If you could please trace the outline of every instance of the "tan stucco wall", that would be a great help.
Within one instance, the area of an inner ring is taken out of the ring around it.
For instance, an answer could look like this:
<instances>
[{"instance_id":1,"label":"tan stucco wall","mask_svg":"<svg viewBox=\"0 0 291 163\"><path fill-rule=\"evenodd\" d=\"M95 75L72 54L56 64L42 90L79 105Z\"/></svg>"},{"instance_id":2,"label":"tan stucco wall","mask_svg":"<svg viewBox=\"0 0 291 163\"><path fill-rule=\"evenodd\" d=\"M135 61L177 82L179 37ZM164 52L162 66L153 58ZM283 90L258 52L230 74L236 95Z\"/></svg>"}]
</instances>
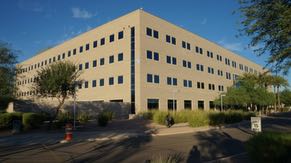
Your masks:
<instances>
[{"instance_id":1,"label":"tan stucco wall","mask_svg":"<svg viewBox=\"0 0 291 163\"><path fill-rule=\"evenodd\" d=\"M66 56L65 60L69 60L78 64L83 63L83 72L81 79L89 81L89 88L85 89L84 87L78 91L78 101L95 101L102 100L107 101L117 99L122 99L126 102L130 102L130 28L135 26L135 76L136 108L137 112L142 111L147 109L147 98L155 98L159 99L159 108L163 110L167 109L167 100L174 97L178 102L178 110L184 109L184 100L192 100L192 109L197 109L197 100L205 100L205 109L209 109L209 101L213 101L222 91L218 91L218 85L224 85L224 90L233 84L233 80L226 79L225 72L235 73L239 75L243 73L239 68L240 63L257 70L259 72L263 71L262 67L207 40L181 28L148 13L142 10L137 10L87 32L80 35L57 46L41 53L19 64L24 68L32 64L39 63L47 59L58 56L65 52ZM156 74L160 76L160 84L147 83L147 73ZM146 58L146 50L159 52L159 61L150 60ZM146 26L159 31L159 40L146 35ZM178 78L178 86L168 86L165 79L169 76ZM177 58L177 65L166 64L166 54ZM21 80L33 77L38 69L33 70L22 74ZM237 62L237 69L231 66L225 65L224 58L226 57ZM168 44L165 39L166 34L176 37L176 45ZM18 86L20 91L29 91L31 83ZM192 88L186 88L182 85L184 79L192 81ZM182 40L191 44L191 51L181 47ZM192 65L191 69L182 66L182 60L191 61ZM77 48L77 55L73 55L68 59L67 52L72 49ZM121 63L117 61L117 54L123 51L124 59ZM195 46L203 47L203 55L195 53ZM196 64L204 64L204 72L196 71ZM197 81L204 82L205 89L197 89L196 85ZM117 84L117 76L123 75L124 81L122 85ZM117 37L119 31L124 31L124 38L118 41ZM109 35L115 33L115 41L109 44ZM99 78L105 78L105 86L99 87ZM114 85L109 87L108 80L109 77L114 77ZM208 89L208 83L215 84L215 91ZM114 54L114 64L109 64L109 56ZM100 39L105 37L106 41L105 46L100 46ZM210 58L206 56L207 50L212 51L214 56ZM105 57L105 65L100 67L100 60L98 59ZM214 68L214 74L209 74L207 70L209 66ZM216 61L216 54L222 55L222 62ZM217 75L217 69L221 69L224 72L222 77ZM97 67L93 68L91 62L97 58ZM97 80L97 87L92 88L92 79ZM98 40L98 47L93 49L93 41ZM85 45L90 42L90 51L85 51ZM89 69L85 70L85 61L90 63ZM82 54L79 53L79 48L82 44L84 50ZM25 99L31 97L21 97Z\"/></svg>"}]
</instances>

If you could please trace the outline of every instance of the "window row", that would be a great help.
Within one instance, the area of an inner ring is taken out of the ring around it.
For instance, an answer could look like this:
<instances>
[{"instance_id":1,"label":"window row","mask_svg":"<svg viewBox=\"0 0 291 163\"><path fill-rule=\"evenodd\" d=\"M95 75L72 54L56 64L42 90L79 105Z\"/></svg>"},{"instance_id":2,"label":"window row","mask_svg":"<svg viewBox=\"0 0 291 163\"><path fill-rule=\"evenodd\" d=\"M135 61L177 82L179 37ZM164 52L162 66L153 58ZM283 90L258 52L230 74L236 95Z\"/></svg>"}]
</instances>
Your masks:
<instances>
[{"instance_id":1,"label":"window row","mask_svg":"<svg viewBox=\"0 0 291 163\"><path fill-rule=\"evenodd\" d=\"M151 98L147 99L147 109L150 110L156 110L160 109L160 100L156 98ZM167 99L167 106L169 111L177 110L177 100L175 99ZM196 106L194 109L192 106L192 100L183 100L183 105L185 110L189 110L196 109ZM205 104L204 100L199 100L198 99L197 104L198 109L205 109ZM209 108L214 110L215 106L213 101L209 101Z\"/></svg>"},{"instance_id":2,"label":"window row","mask_svg":"<svg viewBox=\"0 0 291 163\"><path fill-rule=\"evenodd\" d=\"M93 46L91 47L95 48L98 46L98 42L100 43L100 47L101 46L105 45L105 42L106 38L104 37L99 40L96 40L92 42L92 45L89 43L86 44L79 47L80 48L75 48L66 52L64 52L53 57L40 62L22 69L19 73L22 73L30 71L34 69L36 69L46 65L66 58L66 57L70 57L77 54L77 50L80 54L82 53L85 51L86 51L90 50L90 46ZM117 35L117 39L119 40L124 38L124 33L123 31L119 31ZM115 34L111 34L109 37L109 42L114 42L115 40ZM66 54L67 52L67 56Z\"/></svg>"},{"instance_id":3,"label":"window row","mask_svg":"<svg viewBox=\"0 0 291 163\"><path fill-rule=\"evenodd\" d=\"M114 77L109 77L108 80L108 85L111 86L115 84L115 83L118 84L123 84L124 82L123 76L122 75L118 76L117 76L115 80ZM78 86L79 89L85 88L89 88L89 81L85 81L81 83ZM105 80L106 79L102 78L98 80L100 81L99 82L98 86L102 87L103 86L105 85ZM92 80L91 83L91 87L93 88L97 87L97 80Z\"/></svg>"}]
</instances>

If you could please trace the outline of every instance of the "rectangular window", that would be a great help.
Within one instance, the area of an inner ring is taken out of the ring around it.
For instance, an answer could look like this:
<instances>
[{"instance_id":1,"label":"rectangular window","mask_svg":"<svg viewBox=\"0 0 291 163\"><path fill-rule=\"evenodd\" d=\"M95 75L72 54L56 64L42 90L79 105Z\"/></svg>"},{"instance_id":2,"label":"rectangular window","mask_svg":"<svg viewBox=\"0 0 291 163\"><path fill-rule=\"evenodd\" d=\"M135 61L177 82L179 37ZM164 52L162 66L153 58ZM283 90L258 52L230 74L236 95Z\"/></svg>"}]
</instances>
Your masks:
<instances>
[{"instance_id":1,"label":"rectangular window","mask_svg":"<svg viewBox=\"0 0 291 163\"><path fill-rule=\"evenodd\" d=\"M84 84L84 88L88 88L88 81L85 81Z\"/></svg>"},{"instance_id":2,"label":"rectangular window","mask_svg":"<svg viewBox=\"0 0 291 163\"><path fill-rule=\"evenodd\" d=\"M68 57L72 56L71 55L71 51L68 51Z\"/></svg>"},{"instance_id":3,"label":"rectangular window","mask_svg":"<svg viewBox=\"0 0 291 163\"><path fill-rule=\"evenodd\" d=\"M187 67L189 68L193 67L191 65L191 62L187 62Z\"/></svg>"},{"instance_id":4,"label":"rectangular window","mask_svg":"<svg viewBox=\"0 0 291 163\"><path fill-rule=\"evenodd\" d=\"M96 39L93 43L93 47L96 48L98 44L97 40Z\"/></svg>"},{"instance_id":5,"label":"rectangular window","mask_svg":"<svg viewBox=\"0 0 291 163\"><path fill-rule=\"evenodd\" d=\"M101 46L105 44L105 38L101 38L100 43Z\"/></svg>"},{"instance_id":6,"label":"rectangular window","mask_svg":"<svg viewBox=\"0 0 291 163\"><path fill-rule=\"evenodd\" d=\"M152 83L153 81L153 75L151 74L147 74L147 82Z\"/></svg>"},{"instance_id":7,"label":"rectangular window","mask_svg":"<svg viewBox=\"0 0 291 163\"><path fill-rule=\"evenodd\" d=\"M186 48L186 42L184 41L182 41L182 48Z\"/></svg>"},{"instance_id":8,"label":"rectangular window","mask_svg":"<svg viewBox=\"0 0 291 163\"><path fill-rule=\"evenodd\" d=\"M118 84L123 84L123 76L118 76Z\"/></svg>"},{"instance_id":9,"label":"rectangular window","mask_svg":"<svg viewBox=\"0 0 291 163\"><path fill-rule=\"evenodd\" d=\"M105 59L104 58L100 58L100 66L104 65L105 63Z\"/></svg>"},{"instance_id":10,"label":"rectangular window","mask_svg":"<svg viewBox=\"0 0 291 163\"><path fill-rule=\"evenodd\" d=\"M83 46L80 46L79 51L79 53L82 53L83 51Z\"/></svg>"},{"instance_id":11,"label":"rectangular window","mask_svg":"<svg viewBox=\"0 0 291 163\"><path fill-rule=\"evenodd\" d=\"M209 101L209 107L210 109L214 109L215 107L214 102L213 101Z\"/></svg>"},{"instance_id":12,"label":"rectangular window","mask_svg":"<svg viewBox=\"0 0 291 163\"><path fill-rule=\"evenodd\" d=\"M118 39L122 39L123 37L123 31L120 31L118 34Z\"/></svg>"},{"instance_id":13,"label":"rectangular window","mask_svg":"<svg viewBox=\"0 0 291 163\"><path fill-rule=\"evenodd\" d=\"M158 75L154 75L154 83L159 83L159 76Z\"/></svg>"},{"instance_id":14,"label":"rectangular window","mask_svg":"<svg viewBox=\"0 0 291 163\"><path fill-rule=\"evenodd\" d=\"M88 69L89 67L89 62L86 62L85 65L85 69Z\"/></svg>"},{"instance_id":15,"label":"rectangular window","mask_svg":"<svg viewBox=\"0 0 291 163\"><path fill-rule=\"evenodd\" d=\"M100 79L99 82L99 86L104 86L104 79Z\"/></svg>"},{"instance_id":16,"label":"rectangular window","mask_svg":"<svg viewBox=\"0 0 291 163\"><path fill-rule=\"evenodd\" d=\"M92 87L96 87L96 80L92 80Z\"/></svg>"},{"instance_id":17,"label":"rectangular window","mask_svg":"<svg viewBox=\"0 0 291 163\"><path fill-rule=\"evenodd\" d=\"M61 58L61 55L58 55L58 60L62 59ZM39 67L39 66L38 65L38 67Z\"/></svg>"},{"instance_id":18,"label":"rectangular window","mask_svg":"<svg viewBox=\"0 0 291 163\"><path fill-rule=\"evenodd\" d=\"M123 61L123 53L119 53L118 56L118 61Z\"/></svg>"},{"instance_id":19,"label":"rectangular window","mask_svg":"<svg viewBox=\"0 0 291 163\"><path fill-rule=\"evenodd\" d=\"M75 49L73 49L73 55L76 55L77 50Z\"/></svg>"},{"instance_id":20,"label":"rectangular window","mask_svg":"<svg viewBox=\"0 0 291 163\"><path fill-rule=\"evenodd\" d=\"M92 67L96 67L97 65L97 60L93 60Z\"/></svg>"},{"instance_id":21,"label":"rectangular window","mask_svg":"<svg viewBox=\"0 0 291 163\"><path fill-rule=\"evenodd\" d=\"M109 57L109 64L113 63L114 61L114 55L110 56Z\"/></svg>"},{"instance_id":22,"label":"rectangular window","mask_svg":"<svg viewBox=\"0 0 291 163\"><path fill-rule=\"evenodd\" d=\"M204 101L203 100L199 100L198 103L198 109L204 110Z\"/></svg>"},{"instance_id":23,"label":"rectangular window","mask_svg":"<svg viewBox=\"0 0 291 163\"><path fill-rule=\"evenodd\" d=\"M154 60L159 61L159 53L155 52L154 53Z\"/></svg>"},{"instance_id":24,"label":"rectangular window","mask_svg":"<svg viewBox=\"0 0 291 163\"><path fill-rule=\"evenodd\" d=\"M152 29L148 28L146 28L146 33L148 36L152 36Z\"/></svg>"},{"instance_id":25,"label":"rectangular window","mask_svg":"<svg viewBox=\"0 0 291 163\"><path fill-rule=\"evenodd\" d=\"M184 109L191 110L192 108L192 101L190 100L184 100Z\"/></svg>"},{"instance_id":26,"label":"rectangular window","mask_svg":"<svg viewBox=\"0 0 291 163\"><path fill-rule=\"evenodd\" d=\"M89 42L87 45L86 43L86 51L88 51L90 47L90 46Z\"/></svg>"},{"instance_id":27,"label":"rectangular window","mask_svg":"<svg viewBox=\"0 0 291 163\"><path fill-rule=\"evenodd\" d=\"M62 59L65 59L65 53L62 54ZM43 64L42 63L42 65L43 65Z\"/></svg>"},{"instance_id":28,"label":"rectangular window","mask_svg":"<svg viewBox=\"0 0 291 163\"><path fill-rule=\"evenodd\" d=\"M82 70L82 64L79 64L79 70Z\"/></svg>"},{"instance_id":29,"label":"rectangular window","mask_svg":"<svg viewBox=\"0 0 291 163\"><path fill-rule=\"evenodd\" d=\"M159 38L159 34L158 31L154 30L153 29L153 34L154 38L158 38L157 39Z\"/></svg>"},{"instance_id":30,"label":"rectangular window","mask_svg":"<svg viewBox=\"0 0 291 163\"><path fill-rule=\"evenodd\" d=\"M152 51L147 50L147 57L148 59L152 59Z\"/></svg>"},{"instance_id":31,"label":"rectangular window","mask_svg":"<svg viewBox=\"0 0 291 163\"><path fill-rule=\"evenodd\" d=\"M113 77L109 77L109 85L114 85L114 78Z\"/></svg>"},{"instance_id":32,"label":"rectangular window","mask_svg":"<svg viewBox=\"0 0 291 163\"><path fill-rule=\"evenodd\" d=\"M56 60L55 56L54 58L53 56L53 62L57 61ZM35 67L36 69L36 66Z\"/></svg>"},{"instance_id":33,"label":"rectangular window","mask_svg":"<svg viewBox=\"0 0 291 163\"><path fill-rule=\"evenodd\" d=\"M175 57L172 57L172 64L176 65L177 63L177 61Z\"/></svg>"},{"instance_id":34,"label":"rectangular window","mask_svg":"<svg viewBox=\"0 0 291 163\"><path fill-rule=\"evenodd\" d=\"M52 59L50 57L49 62L50 64L52 60ZM33 67L32 68L33 70Z\"/></svg>"},{"instance_id":35,"label":"rectangular window","mask_svg":"<svg viewBox=\"0 0 291 163\"><path fill-rule=\"evenodd\" d=\"M171 37L168 35L166 35L166 42L170 43L171 41Z\"/></svg>"},{"instance_id":36,"label":"rectangular window","mask_svg":"<svg viewBox=\"0 0 291 163\"><path fill-rule=\"evenodd\" d=\"M199 53L202 54L203 54L203 49L202 48L198 49L200 50Z\"/></svg>"},{"instance_id":37,"label":"rectangular window","mask_svg":"<svg viewBox=\"0 0 291 163\"><path fill-rule=\"evenodd\" d=\"M183 67L187 67L187 63L184 59L183 62Z\"/></svg>"},{"instance_id":38,"label":"rectangular window","mask_svg":"<svg viewBox=\"0 0 291 163\"><path fill-rule=\"evenodd\" d=\"M168 110L172 111L177 109L177 100L169 99L168 100Z\"/></svg>"},{"instance_id":39,"label":"rectangular window","mask_svg":"<svg viewBox=\"0 0 291 163\"><path fill-rule=\"evenodd\" d=\"M196 46L195 49L196 53L199 53L199 47Z\"/></svg>"},{"instance_id":40,"label":"rectangular window","mask_svg":"<svg viewBox=\"0 0 291 163\"><path fill-rule=\"evenodd\" d=\"M172 85L172 78L171 77L167 77L167 85Z\"/></svg>"},{"instance_id":41,"label":"rectangular window","mask_svg":"<svg viewBox=\"0 0 291 163\"><path fill-rule=\"evenodd\" d=\"M172 44L176 45L176 38L174 37L172 37Z\"/></svg>"},{"instance_id":42,"label":"rectangular window","mask_svg":"<svg viewBox=\"0 0 291 163\"><path fill-rule=\"evenodd\" d=\"M147 106L148 110L158 110L159 108L159 99L147 99Z\"/></svg>"},{"instance_id":43,"label":"rectangular window","mask_svg":"<svg viewBox=\"0 0 291 163\"><path fill-rule=\"evenodd\" d=\"M114 34L113 34L109 36L109 41L112 42L114 41Z\"/></svg>"},{"instance_id":44,"label":"rectangular window","mask_svg":"<svg viewBox=\"0 0 291 163\"><path fill-rule=\"evenodd\" d=\"M191 43L187 43L187 49L190 50L191 49L190 44Z\"/></svg>"},{"instance_id":45,"label":"rectangular window","mask_svg":"<svg viewBox=\"0 0 291 163\"><path fill-rule=\"evenodd\" d=\"M177 78L172 78L173 80L173 85L177 86Z\"/></svg>"},{"instance_id":46,"label":"rectangular window","mask_svg":"<svg viewBox=\"0 0 291 163\"><path fill-rule=\"evenodd\" d=\"M184 87L187 87L188 83L187 80L184 80L183 83Z\"/></svg>"},{"instance_id":47,"label":"rectangular window","mask_svg":"<svg viewBox=\"0 0 291 163\"><path fill-rule=\"evenodd\" d=\"M170 64L171 64L171 57L170 56L166 56L166 62Z\"/></svg>"}]
</instances>

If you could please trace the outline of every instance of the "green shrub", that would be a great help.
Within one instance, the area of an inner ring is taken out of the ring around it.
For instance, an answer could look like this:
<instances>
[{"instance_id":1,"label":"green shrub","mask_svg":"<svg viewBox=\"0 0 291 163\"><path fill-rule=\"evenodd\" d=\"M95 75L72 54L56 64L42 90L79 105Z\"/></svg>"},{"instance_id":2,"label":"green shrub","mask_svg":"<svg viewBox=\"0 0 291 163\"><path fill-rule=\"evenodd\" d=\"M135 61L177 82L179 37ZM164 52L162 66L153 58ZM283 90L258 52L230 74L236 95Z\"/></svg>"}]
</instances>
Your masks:
<instances>
[{"instance_id":1,"label":"green shrub","mask_svg":"<svg viewBox=\"0 0 291 163\"><path fill-rule=\"evenodd\" d=\"M38 128L41 124L43 120L43 118L40 114L34 113L24 113L23 116L22 123L24 127L24 129L31 129Z\"/></svg>"},{"instance_id":2,"label":"green shrub","mask_svg":"<svg viewBox=\"0 0 291 163\"><path fill-rule=\"evenodd\" d=\"M83 123L87 123L89 121L90 117L87 113L81 113L78 117L79 122L85 124Z\"/></svg>"},{"instance_id":3,"label":"green shrub","mask_svg":"<svg viewBox=\"0 0 291 163\"><path fill-rule=\"evenodd\" d=\"M165 123L165 119L168 113L163 111L158 111L154 113L153 117L153 121L156 123L164 125Z\"/></svg>"},{"instance_id":4,"label":"green shrub","mask_svg":"<svg viewBox=\"0 0 291 163\"><path fill-rule=\"evenodd\" d=\"M137 114L139 115L145 119L148 120L153 120L153 116L155 112L156 111L150 111L146 112L142 112Z\"/></svg>"},{"instance_id":5,"label":"green shrub","mask_svg":"<svg viewBox=\"0 0 291 163\"><path fill-rule=\"evenodd\" d=\"M113 115L110 115L107 111L103 111L105 112L101 112L98 116L98 120L97 118L98 122L98 125L103 127L107 126L108 122L109 121L111 117L109 117Z\"/></svg>"},{"instance_id":6,"label":"green shrub","mask_svg":"<svg viewBox=\"0 0 291 163\"><path fill-rule=\"evenodd\" d=\"M12 117L10 113L2 113L4 114L0 114L0 129L7 129L12 127Z\"/></svg>"},{"instance_id":7,"label":"green shrub","mask_svg":"<svg viewBox=\"0 0 291 163\"><path fill-rule=\"evenodd\" d=\"M257 135L253 137L247 142L246 147L247 150L252 161L260 163L269 162L291 162L291 155L290 157L291 149L291 133L266 132Z\"/></svg>"},{"instance_id":8,"label":"green shrub","mask_svg":"<svg viewBox=\"0 0 291 163\"><path fill-rule=\"evenodd\" d=\"M0 114L0 129L10 129L12 128L12 124L13 120L18 120L22 121L22 113L20 112L15 112L11 113L4 113Z\"/></svg>"},{"instance_id":9,"label":"green shrub","mask_svg":"<svg viewBox=\"0 0 291 163\"><path fill-rule=\"evenodd\" d=\"M239 122L243 120L243 112L241 111L226 111L225 114L225 119L224 123L227 124L235 123Z\"/></svg>"},{"instance_id":10,"label":"green shrub","mask_svg":"<svg viewBox=\"0 0 291 163\"><path fill-rule=\"evenodd\" d=\"M109 122L110 121L113 119L114 113L111 111L103 111L103 115L104 113L108 118Z\"/></svg>"},{"instance_id":11,"label":"green shrub","mask_svg":"<svg viewBox=\"0 0 291 163\"><path fill-rule=\"evenodd\" d=\"M208 114L209 120L209 124L211 125L215 125L213 126L217 125L221 125L225 123L225 113L223 112L209 112L209 116Z\"/></svg>"},{"instance_id":12,"label":"green shrub","mask_svg":"<svg viewBox=\"0 0 291 163\"><path fill-rule=\"evenodd\" d=\"M190 116L192 112L190 111L176 111L174 112L170 112L172 117L174 118L175 123L184 123L188 122L189 116Z\"/></svg>"},{"instance_id":13,"label":"green shrub","mask_svg":"<svg viewBox=\"0 0 291 163\"><path fill-rule=\"evenodd\" d=\"M209 112L205 111L195 110L196 111L192 111L191 115L189 115L189 117L188 122L191 127L198 127L205 126L209 125L209 115L208 117Z\"/></svg>"},{"instance_id":14,"label":"green shrub","mask_svg":"<svg viewBox=\"0 0 291 163\"><path fill-rule=\"evenodd\" d=\"M150 162L153 163L178 163L183 161L184 159L183 155L180 153L175 153L173 154L163 155L159 155L151 160Z\"/></svg>"}]
</instances>

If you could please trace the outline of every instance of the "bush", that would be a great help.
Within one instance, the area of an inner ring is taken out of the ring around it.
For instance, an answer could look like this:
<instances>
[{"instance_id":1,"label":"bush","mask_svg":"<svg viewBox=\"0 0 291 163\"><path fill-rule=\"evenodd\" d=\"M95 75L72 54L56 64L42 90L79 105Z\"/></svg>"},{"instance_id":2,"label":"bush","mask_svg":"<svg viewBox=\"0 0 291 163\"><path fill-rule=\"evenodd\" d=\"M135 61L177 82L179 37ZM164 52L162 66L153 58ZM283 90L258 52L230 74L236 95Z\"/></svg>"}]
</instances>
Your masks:
<instances>
[{"instance_id":1,"label":"bush","mask_svg":"<svg viewBox=\"0 0 291 163\"><path fill-rule=\"evenodd\" d=\"M291 149L291 134L289 133L268 132L264 132L257 135L253 137L247 142L246 147L247 150L251 159L255 162L263 163L266 162L291 162L291 155L290 157Z\"/></svg>"},{"instance_id":2,"label":"bush","mask_svg":"<svg viewBox=\"0 0 291 163\"><path fill-rule=\"evenodd\" d=\"M113 115L114 116L112 111L103 111L103 115L104 113L108 118L109 122L110 121L113 119Z\"/></svg>"},{"instance_id":3,"label":"bush","mask_svg":"<svg viewBox=\"0 0 291 163\"><path fill-rule=\"evenodd\" d=\"M153 120L153 116L155 111L147 111L149 112L144 112L138 113L138 115L147 120Z\"/></svg>"},{"instance_id":4,"label":"bush","mask_svg":"<svg viewBox=\"0 0 291 163\"><path fill-rule=\"evenodd\" d=\"M81 113L78 117L79 122L85 124L83 123L87 123L89 121L90 117L87 113Z\"/></svg>"},{"instance_id":5,"label":"bush","mask_svg":"<svg viewBox=\"0 0 291 163\"><path fill-rule=\"evenodd\" d=\"M198 127L205 126L209 125L209 112L205 111L195 110L196 111L192 111L191 115L189 115L189 119L188 121L190 126L193 127Z\"/></svg>"},{"instance_id":6,"label":"bush","mask_svg":"<svg viewBox=\"0 0 291 163\"><path fill-rule=\"evenodd\" d=\"M39 128L43 120L43 118L40 114L34 113L24 113L23 116L22 123L24 127L24 129L30 129Z\"/></svg>"},{"instance_id":7,"label":"bush","mask_svg":"<svg viewBox=\"0 0 291 163\"><path fill-rule=\"evenodd\" d=\"M158 112L154 112L153 119L154 122L160 124L165 125L165 119L168 113L163 111L156 111Z\"/></svg>"},{"instance_id":8,"label":"bush","mask_svg":"<svg viewBox=\"0 0 291 163\"><path fill-rule=\"evenodd\" d=\"M4 113L0 114L0 129L10 129L12 128L12 124L13 120L18 120L22 121L22 113L18 112L15 112L11 113Z\"/></svg>"},{"instance_id":9,"label":"bush","mask_svg":"<svg viewBox=\"0 0 291 163\"><path fill-rule=\"evenodd\" d=\"M4 114L0 114L0 129L7 129L12 127L12 117L10 113L2 113Z\"/></svg>"},{"instance_id":10,"label":"bush","mask_svg":"<svg viewBox=\"0 0 291 163\"><path fill-rule=\"evenodd\" d=\"M98 125L103 127L107 126L108 122L110 119L110 114L107 113L109 112L101 112L98 116Z\"/></svg>"}]
</instances>

